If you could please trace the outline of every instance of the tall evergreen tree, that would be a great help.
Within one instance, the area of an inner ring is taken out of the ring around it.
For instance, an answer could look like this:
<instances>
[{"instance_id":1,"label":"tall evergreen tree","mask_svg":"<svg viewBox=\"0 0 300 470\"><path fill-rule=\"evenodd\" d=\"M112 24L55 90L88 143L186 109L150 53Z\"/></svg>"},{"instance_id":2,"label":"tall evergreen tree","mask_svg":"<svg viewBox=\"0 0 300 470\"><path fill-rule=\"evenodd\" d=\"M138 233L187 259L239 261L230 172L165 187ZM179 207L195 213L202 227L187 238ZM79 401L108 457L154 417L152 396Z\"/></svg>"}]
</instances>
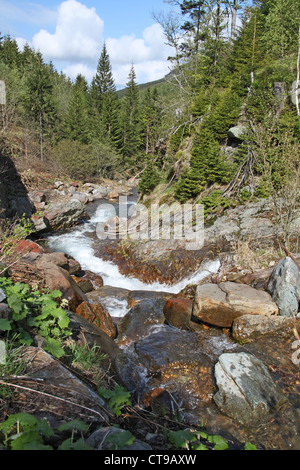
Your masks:
<instances>
[{"instance_id":1,"label":"tall evergreen tree","mask_svg":"<svg viewBox=\"0 0 300 470\"><path fill-rule=\"evenodd\" d=\"M44 159L44 143L45 135L50 129L53 124L55 117L55 102L53 92L53 84L50 69L44 62L41 53L36 53L34 60L31 65L31 69L28 78L28 94L26 98L26 105L29 113L30 113L37 123L39 128L40 154L41 161Z\"/></svg>"},{"instance_id":2,"label":"tall evergreen tree","mask_svg":"<svg viewBox=\"0 0 300 470\"><path fill-rule=\"evenodd\" d=\"M109 56L107 51L106 44L104 44L98 64L96 76L93 78L91 86L91 98L96 111L96 118L99 124L98 136L101 140L111 144L115 147L118 147L119 132L117 114L117 102L118 100L116 92L116 88L112 72L112 69Z\"/></svg>"},{"instance_id":3,"label":"tall evergreen tree","mask_svg":"<svg viewBox=\"0 0 300 470\"><path fill-rule=\"evenodd\" d=\"M121 119L122 123L122 152L124 161L130 165L135 165L137 157L142 148L142 124L140 110L140 103L139 92L136 80L136 73L133 65L132 65L128 78L127 86L122 109L122 115Z\"/></svg>"},{"instance_id":4,"label":"tall evergreen tree","mask_svg":"<svg viewBox=\"0 0 300 470\"><path fill-rule=\"evenodd\" d=\"M68 109L68 113L66 117L66 126L65 133L67 138L71 140L75 140L87 145L89 141L89 129L88 106L87 93L88 87L87 83L85 79L82 75L78 75L75 83L72 90L72 94L69 103Z\"/></svg>"}]
</instances>

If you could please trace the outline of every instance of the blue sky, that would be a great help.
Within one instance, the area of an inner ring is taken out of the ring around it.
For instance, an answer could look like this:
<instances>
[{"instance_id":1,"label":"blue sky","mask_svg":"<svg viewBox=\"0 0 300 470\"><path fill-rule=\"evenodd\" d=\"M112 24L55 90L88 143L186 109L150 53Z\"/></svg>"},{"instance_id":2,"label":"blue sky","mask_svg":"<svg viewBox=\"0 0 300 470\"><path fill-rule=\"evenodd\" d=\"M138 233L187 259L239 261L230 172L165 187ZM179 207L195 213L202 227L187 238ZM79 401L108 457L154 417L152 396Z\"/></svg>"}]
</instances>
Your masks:
<instances>
[{"instance_id":1,"label":"blue sky","mask_svg":"<svg viewBox=\"0 0 300 470\"><path fill-rule=\"evenodd\" d=\"M117 86L125 86L132 62L137 73L137 80L141 83L163 77L168 71L169 65L167 59L171 52L164 39L161 28L152 17L152 12L170 11L171 7L162 0L50 0L23 1L19 0L0 0L0 32L16 38L21 48L26 41L34 48L41 51L46 61L52 60L58 71L63 70L70 78L75 78L78 73L84 74L89 81L95 75L98 59L105 41L108 49Z\"/></svg>"}]
</instances>

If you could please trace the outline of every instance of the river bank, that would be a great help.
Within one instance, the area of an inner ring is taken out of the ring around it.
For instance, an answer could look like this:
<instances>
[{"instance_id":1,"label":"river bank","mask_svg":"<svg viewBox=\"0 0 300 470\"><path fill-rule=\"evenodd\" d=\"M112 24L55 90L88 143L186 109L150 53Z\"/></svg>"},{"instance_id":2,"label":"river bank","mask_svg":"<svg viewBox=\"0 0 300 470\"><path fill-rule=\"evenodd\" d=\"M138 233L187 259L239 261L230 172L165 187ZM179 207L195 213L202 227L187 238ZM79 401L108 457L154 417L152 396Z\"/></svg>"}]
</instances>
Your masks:
<instances>
[{"instance_id":1,"label":"river bank","mask_svg":"<svg viewBox=\"0 0 300 470\"><path fill-rule=\"evenodd\" d=\"M291 259L275 257L263 268L243 266L232 248L236 238L236 219L240 230L248 219L248 227L266 227L267 202L243 207L231 214L226 214L227 223L220 219L216 222L222 229L217 233L216 225L209 228L209 250L191 254L190 259L173 243L168 246L166 241L134 244L130 247L134 256L117 249L112 256L114 244L102 245L94 234L97 222L103 221L103 214L97 214L98 203L112 201L108 198L93 203L93 210L79 224L47 236L48 248L34 243L23 247L22 260L10 268L9 273L13 279L52 289L60 289L69 303L69 314L74 324L74 329L91 345L96 343L109 358L111 378L128 390L139 405L157 416L173 418L178 415L186 427L202 425L208 433L221 435L230 442L238 443L251 442L259 448L274 449L299 449L299 364L295 354L294 319L280 309L278 285L283 284L283 273L289 281L293 271L296 291L299 281L298 269ZM136 436L142 439L147 447L156 448L155 437L135 428ZM160 262L162 277L154 276L152 266ZM174 268L171 254L177 256L178 269ZM270 291L270 279L278 279L272 282L277 291ZM270 237L263 229L264 241ZM103 258L98 257L100 252L107 253ZM173 271L177 274L170 283ZM147 265L150 273L147 279Z\"/></svg>"}]
</instances>

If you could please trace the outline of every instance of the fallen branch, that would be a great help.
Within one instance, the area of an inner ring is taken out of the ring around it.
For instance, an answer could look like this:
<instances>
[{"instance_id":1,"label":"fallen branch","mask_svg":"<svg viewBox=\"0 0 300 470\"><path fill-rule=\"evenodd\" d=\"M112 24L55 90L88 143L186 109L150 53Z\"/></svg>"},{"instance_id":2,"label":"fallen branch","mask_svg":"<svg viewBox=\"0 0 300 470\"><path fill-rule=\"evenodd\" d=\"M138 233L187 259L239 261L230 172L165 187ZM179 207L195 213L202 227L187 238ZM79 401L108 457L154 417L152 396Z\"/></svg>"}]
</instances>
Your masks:
<instances>
[{"instance_id":1,"label":"fallen branch","mask_svg":"<svg viewBox=\"0 0 300 470\"><path fill-rule=\"evenodd\" d=\"M110 424L100 412L79 404L70 400L59 397L40 391L26 387L10 383L0 380L0 385L2 385L7 386L34 393L42 395L52 399L58 400L63 402L80 408L98 415L99 416L107 423L105 424Z\"/></svg>"}]
</instances>

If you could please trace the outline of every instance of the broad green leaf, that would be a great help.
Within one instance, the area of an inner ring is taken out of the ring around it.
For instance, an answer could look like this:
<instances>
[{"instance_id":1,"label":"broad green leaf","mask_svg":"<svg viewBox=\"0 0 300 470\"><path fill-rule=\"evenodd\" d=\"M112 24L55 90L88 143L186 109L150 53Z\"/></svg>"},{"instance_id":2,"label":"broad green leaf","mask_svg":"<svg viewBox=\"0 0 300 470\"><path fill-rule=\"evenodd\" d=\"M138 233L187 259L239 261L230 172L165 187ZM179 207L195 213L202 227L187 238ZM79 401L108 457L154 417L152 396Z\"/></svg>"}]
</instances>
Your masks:
<instances>
[{"instance_id":1,"label":"broad green leaf","mask_svg":"<svg viewBox=\"0 0 300 470\"><path fill-rule=\"evenodd\" d=\"M257 447L254 445L248 442L247 442L244 447L245 450L257 450Z\"/></svg>"},{"instance_id":2,"label":"broad green leaf","mask_svg":"<svg viewBox=\"0 0 300 470\"><path fill-rule=\"evenodd\" d=\"M82 451L95 450L89 446L85 443L83 439L78 439L77 441L73 442L71 438L69 438L62 442L62 443L58 448L58 450L74 450Z\"/></svg>"},{"instance_id":3,"label":"broad green leaf","mask_svg":"<svg viewBox=\"0 0 300 470\"><path fill-rule=\"evenodd\" d=\"M51 354L58 359L62 357L65 353L59 341L53 338L46 338L46 345L45 350L49 352Z\"/></svg>"},{"instance_id":4,"label":"broad green leaf","mask_svg":"<svg viewBox=\"0 0 300 470\"><path fill-rule=\"evenodd\" d=\"M107 443L112 445L114 449L119 449L121 450L126 446L132 445L135 439L135 438L130 431L119 431L112 433L107 437L106 442Z\"/></svg>"},{"instance_id":5,"label":"broad green leaf","mask_svg":"<svg viewBox=\"0 0 300 470\"><path fill-rule=\"evenodd\" d=\"M25 449L27 445L27 450L33 450L37 448L37 446L44 445L43 440L42 438L37 431L33 430L29 430L21 433L14 439L12 439L10 445L12 450L25 450Z\"/></svg>"},{"instance_id":6,"label":"broad green leaf","mask_svg":"<svg viewBox=\"0 0 300 470\"><path fill-rule=\"evenodd\" d=\"M200 443L196 443L192 445L192 450L208 450L208 449L204 444Z\"/></svg>"},{"instance_id":7,"label":"broad green leaf","mask_svg":"<svg viewBox=\"0 0 300 470\"><path fill-rule=\"evenodd\" d=\"M214 444L215 444L214 449L215 450L226 450L228 449L228 445L226 441L220 436L216 435L212 435L214 436L208 436L208 441Z\"/></svg>"},{"instance_id":8,"label":"broad green leaf","mask_svg":"<svg viewBox=\"0 0 300 470\"><path fill-rule=\"evenodd\" d=\"M7 420L0 424L0 428L3 432L7 433L14 429L14 428L17 424L18 423L20 427L25 430L28 429L32 429L37 425L38 421L36 417L27 413L18 413L10 416Z\"/></svg>"},{"instance_id":9,"label":"broad green leaf","mask_svg":"<svg viewBox=\"0 0 300 470\"><path fill-rule=\"evenodd\" d=\"M171 444L172 444L177 448L186 448L187 444L196 440L197 439L195 433L190 431L186 431L182 430L183 431L171 431L169 435L169 439Z\"/></svg>"},{"instance_id":10,"label":"broad green leaf","mask_svg":"<svg viewBox=\"0 0 300 470\"><path fill-rule=\"evenodd\" d=\"M75 430L84 432L88 430L89 429L89 425L82 421L76 419L69 422L67 422L58 427L58 431L60 432L67 431L71 431L75 429Z\"/></svg>"},{"instance_id":11,"label":"broad green leaf","mask_svg":"<svg viewBox=\"0 0 300 470\"><path fill-rule=\"evenodd\" d=\"M11 322L9 320L5 319L0 319L0 331L11 331L12 327Z\"/></svg>"}]
</instances>

